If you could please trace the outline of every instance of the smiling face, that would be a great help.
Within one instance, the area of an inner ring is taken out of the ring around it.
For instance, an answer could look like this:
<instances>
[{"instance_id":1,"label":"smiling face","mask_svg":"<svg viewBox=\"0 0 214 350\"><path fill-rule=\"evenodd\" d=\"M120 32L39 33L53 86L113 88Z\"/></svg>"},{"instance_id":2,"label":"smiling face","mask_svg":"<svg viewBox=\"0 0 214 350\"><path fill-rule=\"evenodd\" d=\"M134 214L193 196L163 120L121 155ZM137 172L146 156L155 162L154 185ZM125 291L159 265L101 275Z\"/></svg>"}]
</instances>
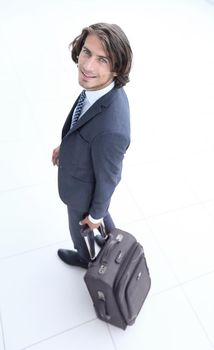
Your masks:
<instances>
[{"instance_id":1,"label":"smiling face","mask_svg":"<svg viewBox=\"0 0 214 350\"><path fill-rule=\"evenodd\" d=\"M113 80L117 73L112 72L112 65L109 58L107 53L97 35L93 34L89 34L86 39L78 58L78 74L79 84L85 89L91 91L99 90L109 85Z\"/></svg>"}]
</instances>

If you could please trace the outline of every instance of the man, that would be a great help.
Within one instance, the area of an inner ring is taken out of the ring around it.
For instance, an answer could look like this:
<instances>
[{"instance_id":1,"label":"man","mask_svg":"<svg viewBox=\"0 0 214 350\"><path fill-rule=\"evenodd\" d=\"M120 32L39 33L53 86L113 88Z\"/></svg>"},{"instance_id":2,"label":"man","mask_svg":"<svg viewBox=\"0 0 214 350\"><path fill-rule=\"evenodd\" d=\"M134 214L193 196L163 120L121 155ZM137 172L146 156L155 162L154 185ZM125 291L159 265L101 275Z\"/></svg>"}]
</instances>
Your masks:
<instances>
[{"instance_id":1,"label":"man","mask_svg":"<svg viewBox=\"0 0 214 350\"><path fill-rule=\"evenodd\" d=\"M58 256L67 264L87 268L90 259L86 243L80 233L80 225L86 225L92 230L99 227L102 220L108 233L115 227L108 210L112 195L121 178L122 164L123 158L130 142L130 117L128 100L123 88L128 81L132 62L132 51L128 39L120 27L114 24L102 23L97 23L83 29L81 34L70 44L72 60L77 64L79 85L84 89L76 101L67 118L63 128L61 145L53 151L52 160L53 164L58 166L58 179L59 195L68 208L69 227L75 250L59 249ZM97 241L102 244L101 240L98 236Z\"/></svg>"}]
</instances>

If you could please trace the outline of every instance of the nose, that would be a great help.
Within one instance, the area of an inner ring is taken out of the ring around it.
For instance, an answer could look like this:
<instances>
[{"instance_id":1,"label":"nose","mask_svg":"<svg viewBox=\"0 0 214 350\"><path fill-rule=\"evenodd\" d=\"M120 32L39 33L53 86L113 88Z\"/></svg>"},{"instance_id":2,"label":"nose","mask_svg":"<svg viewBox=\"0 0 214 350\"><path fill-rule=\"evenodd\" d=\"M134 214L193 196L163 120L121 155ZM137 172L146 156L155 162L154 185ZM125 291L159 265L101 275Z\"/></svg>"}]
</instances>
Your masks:
<instances>
[{"instance_id":1,"label":"nose","mask_svg":"<svg viewBox=\"0 0 214 350\"><path fill-rule=\"evenodd\" d=\"M92 57L88 57L85 61L83 65L83 68L86 70L84 71L91 72L94 70L95 64L95 57L91 56Z\"/></svg>"}]
</instances>

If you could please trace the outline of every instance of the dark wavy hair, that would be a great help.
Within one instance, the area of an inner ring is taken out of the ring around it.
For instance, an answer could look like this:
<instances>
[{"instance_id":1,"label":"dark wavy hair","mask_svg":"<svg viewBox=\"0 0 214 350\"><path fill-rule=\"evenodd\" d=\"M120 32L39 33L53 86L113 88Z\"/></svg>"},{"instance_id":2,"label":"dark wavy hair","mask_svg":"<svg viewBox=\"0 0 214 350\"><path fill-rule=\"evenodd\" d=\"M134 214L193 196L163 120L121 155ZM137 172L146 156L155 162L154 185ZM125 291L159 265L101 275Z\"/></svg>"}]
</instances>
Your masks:
<instances>
[{"instance_id":1,"label":"dark wavy hair","mask_svg":"<svg viewBox=\"0 0 214 350\"><path fill-rule=\"evenodd\" d=\"M101 23L97 23L84 28L83 27L81 34L78 36L70 43L69 48L71 50L71 54L72 60L76 63L78 63L78 57L84 45L86 39L89 34L96 34L102 43L104 48L107 52L110 58L112 66L112 71L116 73L117 75L114 80L115 82L115 87L119 88L126 85L129 81L129 74L131 69L132 63L132 52L131 47L129 41L127 37L123 31L119 26L115 24Z\"/></svg>"}]
</instances>

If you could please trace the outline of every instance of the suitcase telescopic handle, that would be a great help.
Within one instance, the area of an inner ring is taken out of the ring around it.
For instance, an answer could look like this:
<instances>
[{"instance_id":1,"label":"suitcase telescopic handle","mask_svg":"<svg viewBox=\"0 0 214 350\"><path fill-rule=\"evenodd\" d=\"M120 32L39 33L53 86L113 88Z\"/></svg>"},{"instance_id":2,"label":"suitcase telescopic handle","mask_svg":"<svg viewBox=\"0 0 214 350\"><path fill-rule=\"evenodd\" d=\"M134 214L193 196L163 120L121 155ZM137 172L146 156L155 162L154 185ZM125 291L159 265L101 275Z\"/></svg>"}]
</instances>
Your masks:
<instances>
[{"instance_id":1,"label":"suitcase telescopic handle","mask_svg":"<svg viewBox=\"0 0 214 350\"><path fill-rule=\"evenodd\" d=\"M93 230L92 230L87 226L89 225L83 225L80 230L82 236L85 240L88 250L91 260L94 260L95 258L95 245L94 234Z\"/></svg>"},{"instance_id":2,"label":"suitcase telescopic handle","mask_svg":"<svg viewBox=\"0 0 214 350\"><path fill-rule=\"evenodd\" d=\"M104 225L104 222L102 221L98 229L102 237L106 240L108 238L108 234L106 233L106 229Z\"/></svg>"},{"instance_id":3,"label":"suitcase telescopic handle","mask_svg":"<svg viewBox=\"0 0 214 350\"><path fill-rule=\"evenodd\" d=\"M85 240L89 253L91 260L93 260L96 258L95 245L94 232L93 230L89 228L89 226L85 224L86 225L81 226L80 231L80 232L82 236ZM101 223L98 229L102 237L106 240L108 237L104 224L105 223Z\"/></svg>"}]
</instances>

